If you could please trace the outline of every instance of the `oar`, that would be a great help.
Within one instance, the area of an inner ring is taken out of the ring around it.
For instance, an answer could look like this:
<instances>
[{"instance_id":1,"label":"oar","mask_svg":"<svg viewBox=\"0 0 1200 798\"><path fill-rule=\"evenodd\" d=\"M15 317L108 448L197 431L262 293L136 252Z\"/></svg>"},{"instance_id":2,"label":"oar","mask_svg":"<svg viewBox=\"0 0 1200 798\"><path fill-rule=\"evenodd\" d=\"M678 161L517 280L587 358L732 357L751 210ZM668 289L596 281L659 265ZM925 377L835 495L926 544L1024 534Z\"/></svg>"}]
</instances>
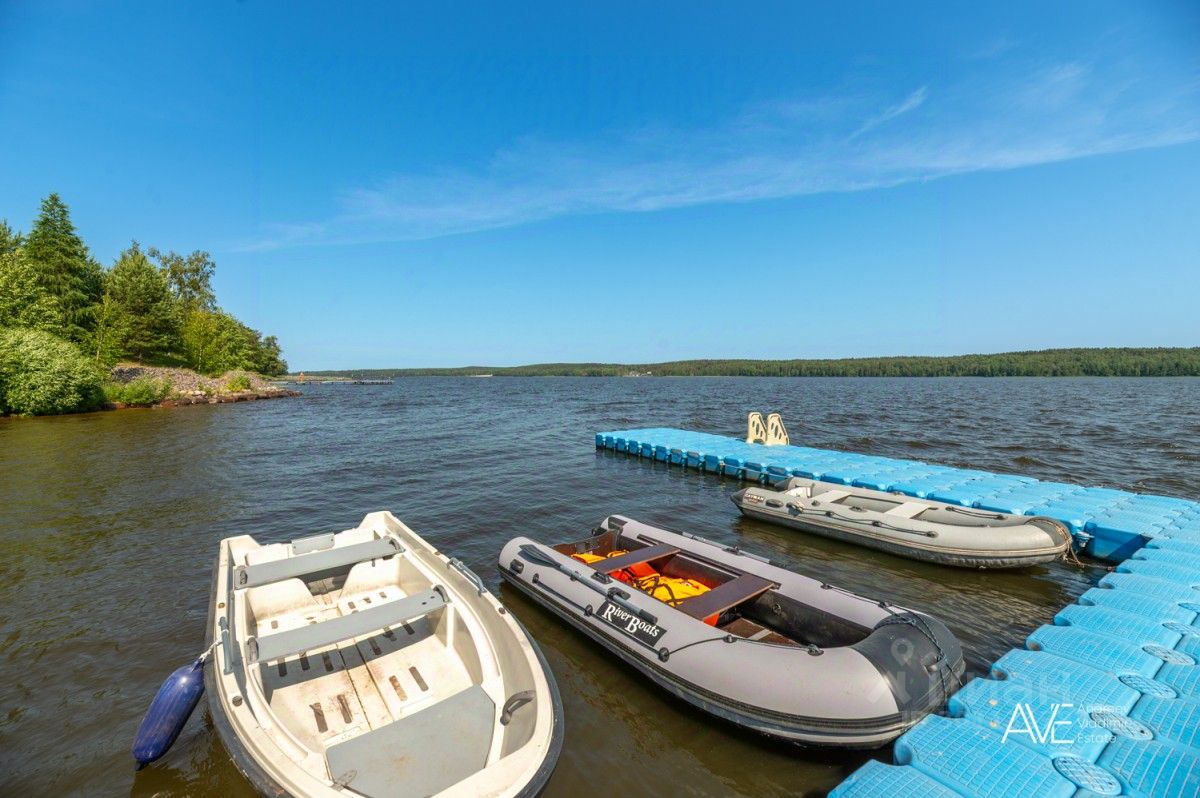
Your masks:
<instances>
[{"instance_id":1,"label":"oar","mask_svg":"<svg viewBox=\"0 0 1200 798\"><path fill-rule=\"evenodd\" d=\"M547 567L553 568L600 594L613 603L644 621L651 624L658 624L656 616L628 602L629 595L615 587L605 588L589 579L584 578L575 573L533 544L524 544L519 547L520 553L527 559Z\"/></svg>"}]
</instances>

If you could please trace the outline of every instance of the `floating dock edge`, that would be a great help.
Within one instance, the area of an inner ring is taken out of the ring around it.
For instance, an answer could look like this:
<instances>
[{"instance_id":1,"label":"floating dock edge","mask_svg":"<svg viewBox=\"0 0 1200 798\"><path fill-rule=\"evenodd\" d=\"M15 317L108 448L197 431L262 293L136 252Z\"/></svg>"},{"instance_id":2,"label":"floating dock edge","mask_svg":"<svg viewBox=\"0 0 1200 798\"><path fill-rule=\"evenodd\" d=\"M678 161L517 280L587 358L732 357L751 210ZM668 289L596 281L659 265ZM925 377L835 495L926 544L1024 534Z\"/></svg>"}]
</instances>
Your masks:
<instances>
[{"instance_id":1,"label":"floating dock edge","mask_svg":"<svg viewBox=\"0 0 1200 798\"><path fill-rule=\"evenodd\" d=\"M831 798L891 798L898 796L1017 798L1117 795L1176 798L1200 794L1200 503L903 460L804 447L752 445L731 437L667 428L653 428L597 433L596 447L743 480L770 483L797 476L905 494L1000 512L1054 517L1070 526L1078 549L1117 564L1116 569L1026 639L1026 648L1012 650L994 663L987 677L968 682L948 701L947 716L928 716L894 743L894 766L871 760L830 792Z\"/></svg>"}]
</instances>

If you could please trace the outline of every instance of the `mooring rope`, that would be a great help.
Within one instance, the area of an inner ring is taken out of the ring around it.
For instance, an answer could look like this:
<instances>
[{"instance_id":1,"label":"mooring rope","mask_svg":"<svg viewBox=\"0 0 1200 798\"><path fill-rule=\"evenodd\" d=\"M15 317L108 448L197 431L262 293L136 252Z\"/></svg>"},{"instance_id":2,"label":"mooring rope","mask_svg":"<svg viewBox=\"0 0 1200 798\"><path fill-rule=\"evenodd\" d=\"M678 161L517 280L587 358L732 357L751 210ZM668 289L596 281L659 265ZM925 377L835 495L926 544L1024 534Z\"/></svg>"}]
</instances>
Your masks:
<instances>
[{"instance_id":1,"label":"mooring rope","mask_svg":"<svg viewBox=\"0 0 1200 798\"><path fill-rule=\"evenodd\" d=\"M911 626L930 641L937 654L937 662L944 663L944 667L938 667L939 683L943 696L949 697L952 690L956 690L963 685L961 678L953 672L952 664L943 648L921 614L911 611L905 614L896 613L890 606L880 604L892 617L884 623L899 623ZM948 686L947 670L955 683L952 689Z\"/></svg>"}]
</instances>

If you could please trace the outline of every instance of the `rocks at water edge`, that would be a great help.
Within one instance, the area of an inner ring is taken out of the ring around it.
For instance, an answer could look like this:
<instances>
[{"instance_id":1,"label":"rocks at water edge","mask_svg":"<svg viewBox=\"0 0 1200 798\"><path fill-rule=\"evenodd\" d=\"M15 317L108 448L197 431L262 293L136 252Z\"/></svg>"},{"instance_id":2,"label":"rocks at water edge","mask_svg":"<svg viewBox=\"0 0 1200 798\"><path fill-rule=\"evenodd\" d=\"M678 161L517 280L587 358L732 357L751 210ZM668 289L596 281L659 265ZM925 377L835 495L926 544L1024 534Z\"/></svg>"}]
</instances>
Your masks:
<instances>
[{"instance_id":1,"label":"rocks at water edge","mask_svg":"<svg viewBox=\"0 0 1200 798\"><path fill-rule=\"evenodd\" d=\"M126 384L139 379L144 379L167 382L171 387L165 399L149 406L157 408L166 408L206 404L221 404L300 396L300 392L281 387L254 373L242 371L231 371L216 377L207 377L187 369L146 366L124 362L113 368L111 374L113 381ZM132 406L119 402L109 402L105 409L122 409Z\"/></svg>"}]
</instances>

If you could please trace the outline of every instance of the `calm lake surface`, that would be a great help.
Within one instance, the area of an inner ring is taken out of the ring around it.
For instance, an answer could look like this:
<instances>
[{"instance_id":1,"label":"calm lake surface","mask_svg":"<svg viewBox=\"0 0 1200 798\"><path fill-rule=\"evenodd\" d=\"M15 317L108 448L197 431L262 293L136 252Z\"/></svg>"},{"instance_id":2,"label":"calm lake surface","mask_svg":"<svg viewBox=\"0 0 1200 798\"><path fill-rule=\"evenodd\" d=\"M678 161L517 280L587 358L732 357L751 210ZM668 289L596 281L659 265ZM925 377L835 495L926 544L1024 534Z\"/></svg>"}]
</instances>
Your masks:
<instances>
[{"instance_id":1,"label":"calm lake surface","mask_svg":"<svg viewBox=\"0 0 1200 798\"><path fill-rule=\"evenodd\" d=\"M48 419L0 419L0 784L3 793L237 796L251 794L200 710L166 759L135 775L129 749L138 722L163 678L202 649L212 566L219 538L245 532L269 542L352 527L369 511L388 508L443 550L464 558L514 611L543 648L560 686L567 716L566 745L545 795L821 795L871 755L811 751L773 744L718 723L663 695L500 582L494 560L503 542L519 533L554 543L579 537L609 513L620 513L740 545L851 590L927 611L945 621L962 642L975 675L1105 574L1105 567L1058 565L1019 572L978 573L925 565L739 518L729 499L736 482L594 450L595 431L666 425L743 436L747 411L781 412L796 443L1200 499L1200 379L1069 379L409 378L388 386L308 385L302 398L243 404L104 413Z\"/></svg>"}]
</instances>

